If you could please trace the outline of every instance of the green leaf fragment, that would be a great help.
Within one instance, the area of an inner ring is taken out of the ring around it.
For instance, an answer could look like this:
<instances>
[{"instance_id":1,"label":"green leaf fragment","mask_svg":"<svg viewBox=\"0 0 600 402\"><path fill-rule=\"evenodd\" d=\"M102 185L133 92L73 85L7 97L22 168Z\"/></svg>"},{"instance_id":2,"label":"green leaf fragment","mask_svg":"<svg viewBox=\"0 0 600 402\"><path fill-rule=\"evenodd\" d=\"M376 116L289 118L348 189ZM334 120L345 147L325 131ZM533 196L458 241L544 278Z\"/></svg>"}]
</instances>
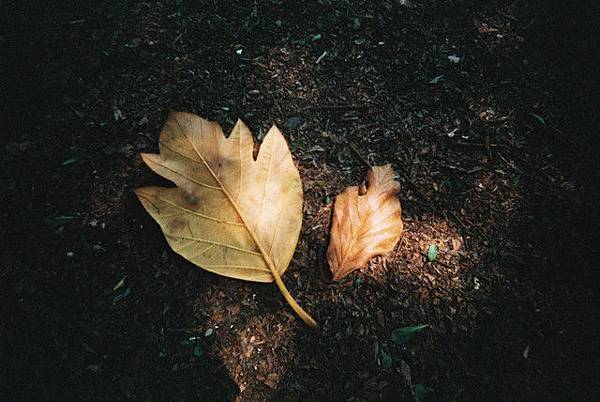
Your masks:
<instances>
[{"instance_id":1,"label":"green leaf fragment","mask_svg":"<svg viewBox=\"0 0 600 402\"><path fill-rule=\"evenodd\" d=\"M541 125L545 125L545 119L539 115L534 113L530 113L530 115L538 121Z\"/></svg>"},{"instance_id":2,"label":"green leaf fragment","mask_svg":"<svg viewBox=\"0 0 600 402\"><path fill-rule=\"evenodd\" d=\"M514 185L515 188L519 188L521 184L521 175L516 175L513 181Z\"/></svg>"},{"instance_id":3,"label":"green leaf fragment","mask_svg":"<svg viewBox=\"0 0 600 402\"><path fill-rule=\"evenodd\" d=\"M391 340L396 343L400 345L404 344L412 338L416 334L420 332L430 326L427 324L421 324L421 325L405 327L396 329L392 331Z\"/></svg>"},{"instance_id":4,"label":"green leaf fragment","mask_svg":"<svg viewBox=\"0 0 600 402\"><path fill-rule=\"evenodd\" d=\"M442 80L444 79L444 75L439 75L435 77L430 81L429 80L429 84L437 84Z\"/></svg>"},{"instance_id":5,"label":"green leaf fragment","mask_svg":"<svg viewBox=\"0 0 600 402\"><path fill-rule=\"evenodd\" d=\"M201 345L200 344L196 344L193 349L193 355L198 358L202 357L204 353L204 352Z\"/></svg>"},{"instance_id":6,"label":"green leaf fragment","mask_svg":"<svg viewBox=\"0 0 600 402\"><path fill-rule=\"evenodd\" d=\"M380 348L379 351L379 358L381 365L384 369L388 369L391 368L392 364L392 357L389 352L387 352L384 348Z\"/></svg>"},{"instance_id":7,"label":"green leaf fragment","mask_svg":"<svg viewBox=\"0 0 600 402\"><path fill-rule=\"evenodd\" d=\"M113 291L115 291L122 287L123 287L125 282L126 276L125 276L113 287Z\"/></svg>"},{"instance_id":8,"label":"green leaf fragment","mask_svg":"<svg viewBox=\"0 0 600 402\"><path fill-rule=\"evenodd\" d=\"M82 159L83 155L81 151L78 146L73 146L72 148L71 146L68 154L68 158L62 162L62 166L66 166L75 163L81 159Z\"/></svg>"},{"instance_id":9,"label":"green leaf fragment","mask_svg":"<svg viewBox=\"0 0 600 402\"><path fill-rule=\"evenodd\" d=\"M425 385L421 384L417 384L415 385L414 394L414 398L415 402L422 402L426 396L428 394L432 392L433 390Z\"/></svg>"},{"instance_id":10,"label":"green leaf fragment","mask_svg":"<svg viewBox=\"0 0 600 402\"><path fill-rule=\"evenodd\" d=\"M81 156L74 156L70 158L69 158L62 162L62 166L66 166L74 163L80 160L81 158Z\"/></svg>"},{"instance_id":11,"label":"green leaf fragment","mask_svg":"<svg viewBox=\"0 0 600 402\"><path fill-rule=\"evenodd\" d=\"M435 244L431 244L429 247L427 255L428 259L432 262L435 261L436 258L438 254L438 248Z\"/></svg>"}]
</instances>

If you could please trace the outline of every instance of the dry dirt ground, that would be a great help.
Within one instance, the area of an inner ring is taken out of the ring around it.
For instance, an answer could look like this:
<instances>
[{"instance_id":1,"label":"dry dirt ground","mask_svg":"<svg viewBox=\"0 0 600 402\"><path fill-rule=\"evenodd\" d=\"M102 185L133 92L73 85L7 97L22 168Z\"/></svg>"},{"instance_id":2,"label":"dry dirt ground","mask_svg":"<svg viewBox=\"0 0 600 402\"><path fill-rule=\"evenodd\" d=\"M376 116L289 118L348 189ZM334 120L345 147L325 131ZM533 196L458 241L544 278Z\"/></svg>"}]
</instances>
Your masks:
<instances>
[{"instance_id":1,"label":"dry dirt ground","mask_svg":"<svg viewBox=\"0 0 600 402\"><path fill-rule=\"evenodd\" d=\"M600 220L597 152L599 81L598 5L594 2L474 1L180 1L156 2L23 2L1 5L0 20L2 212L0 218L0 400L56 400L417 400L412 391L430 389L426 401L598 400L598 236ZM170 250L160 230L144 210L131 190L149 184L168 185L143 165L139 152L157 152L158 135L169 110L189 111L220 123L228 133L239 116L259 138L276 122L288 140L303 181L305 193L304 224L296 253L284 280L292 294L322 325L317 333L297 319L274 285L241 282L201 271ZM399 177L405 232L394 251L339 283L330 283L324 254L333 197L346 186L357 184L369 165L391 163ZM393 329L420 324L430 326L403 346L391 342ZM432 243L440 249L433 263L425 254Z\"/></svg>"}]
</instances>

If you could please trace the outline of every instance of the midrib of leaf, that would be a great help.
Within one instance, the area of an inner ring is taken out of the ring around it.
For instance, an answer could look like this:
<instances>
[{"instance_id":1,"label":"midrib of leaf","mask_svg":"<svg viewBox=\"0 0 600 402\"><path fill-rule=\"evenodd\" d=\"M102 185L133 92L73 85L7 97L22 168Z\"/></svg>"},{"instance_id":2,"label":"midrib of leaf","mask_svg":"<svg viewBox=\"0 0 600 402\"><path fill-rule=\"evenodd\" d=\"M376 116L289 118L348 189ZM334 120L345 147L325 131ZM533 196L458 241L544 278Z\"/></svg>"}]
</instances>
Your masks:
<instances>
[{"instance_id":1,"label":"midrib of leaf","mask_svg":"<svg viewBox=\"0 0 600 402\"><path fill-rule=\"evenodd\" d=\"M209 268L228 268L243 269L247 269L260 271L269 272L269 270L261 267L256 266L242 265L238 265L224 264L226 265L221 264L217 264L215 265L207 265L204 267Z\"/></svg>"},{"instance_id":2,"label":"midrib of leaf","mask_svg":"<svg viewBox=\"0 0 600 402\"><path fill-rule=\"evenodd\" d=\"M218 184L221 189L235 209L246 228L252 239L258 248L274 279L280 291L288 303L292 308L300 317L303 321L313 328L318 328L318 325L314 319L304 310L298 304L293 298L285 286L276 268L261 244L258 240L253 230L251 230L246 220L239 207L227 189L221 182L210 166L200 152L196 148L187 135L186 131L177 122L185 137L192 147L194 151L200 158L202 162ZM241 187L238 191L241 192Z\"/></svg>"}]
</instances>

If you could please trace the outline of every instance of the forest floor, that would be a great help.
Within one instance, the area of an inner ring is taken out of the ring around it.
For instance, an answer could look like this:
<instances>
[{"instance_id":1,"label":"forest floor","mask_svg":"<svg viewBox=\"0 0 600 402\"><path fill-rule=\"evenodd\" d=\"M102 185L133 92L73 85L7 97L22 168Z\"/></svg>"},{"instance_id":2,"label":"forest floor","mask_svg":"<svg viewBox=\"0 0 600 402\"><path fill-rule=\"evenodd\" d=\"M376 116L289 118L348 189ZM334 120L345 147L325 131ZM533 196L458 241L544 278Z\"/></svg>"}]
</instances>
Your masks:
<instances>
[{"instance_id":1,"label":"forest floor","mask_svg":"<svg viewBox=\"0 0 600 402\"><path fill-rule=\"evenodd\" d=\"M596 400L600 397L598 377L599 225L598 155L591 142L598 130L598 45L592 35L598 10L580 3L552 5L529 1L324 1L196 2L66 2L49 10L26 2L1 13L0 64L3 79L1 168L3 185L0 224L0 400L416 400L427 389L426 400ZM136 199L133 189L150 184L166 184L142 163L139 152L157 152L159 132L170 110L188 111L221 124L226 134L240 117L260 140L273 122L284 132L303 181L305 197L303 228L296 252L283 280L296 299L321 325L320 332L309 329L289 308L274 285L244 282L204 272L170 250L159 228ZM339 282L330 282L324 254L333 199L345 186L358 184L369 166L391 163L402 186L400 194L405 230L394 252ZM391 342L393 329L428 323L429 327L402 346ZM440 251L436 260L429 262L426 251L434 243Z\"/></svg>"}]
</instances>

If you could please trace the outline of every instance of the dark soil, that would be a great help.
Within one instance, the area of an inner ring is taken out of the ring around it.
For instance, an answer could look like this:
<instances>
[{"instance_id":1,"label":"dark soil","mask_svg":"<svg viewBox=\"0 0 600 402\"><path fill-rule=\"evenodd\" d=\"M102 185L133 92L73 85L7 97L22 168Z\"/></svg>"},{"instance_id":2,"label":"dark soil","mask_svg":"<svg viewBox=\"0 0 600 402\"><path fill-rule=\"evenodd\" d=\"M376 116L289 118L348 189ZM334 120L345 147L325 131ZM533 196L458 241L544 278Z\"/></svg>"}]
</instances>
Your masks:
<instances>
[{"instance_id":1,"label":"dark soil","mask_svg":"<svg viewBox=\"0 0 600 402\"><path fill-rule=\"evenodd\" d=\"M0 399L7 401L42 400L413 400L411 384L432 389L427 400L583 401L600 399L598 376L600 167L597 145L600 80L599 6L594 2L476 1L272 1L202 2L177 0L162 2L30 2L0 5L0 27L2 212L0 218ZM304 223L296 254L283 280L293 295L322 325L319 333L309 329L285 303L275 285L251 283L220 277L197 268L170 250L158 226L143 209L131 190L149 184L166 184L141 163L139 152L157 152L158 136L169 110L189 111L220 123L227 133L239 116L260 139L273 122L283 129L301 174L305 191ZM324 255L332 200L345 186L358 184L368 165L391 163L399 176L405 231L394 252L338 283L329 283ZM420 324L430 326L403 346L391 342L392 329ZM432 243L439 247L438 259L430 263L425 254Z\"/></svg>"}]
</instances>

